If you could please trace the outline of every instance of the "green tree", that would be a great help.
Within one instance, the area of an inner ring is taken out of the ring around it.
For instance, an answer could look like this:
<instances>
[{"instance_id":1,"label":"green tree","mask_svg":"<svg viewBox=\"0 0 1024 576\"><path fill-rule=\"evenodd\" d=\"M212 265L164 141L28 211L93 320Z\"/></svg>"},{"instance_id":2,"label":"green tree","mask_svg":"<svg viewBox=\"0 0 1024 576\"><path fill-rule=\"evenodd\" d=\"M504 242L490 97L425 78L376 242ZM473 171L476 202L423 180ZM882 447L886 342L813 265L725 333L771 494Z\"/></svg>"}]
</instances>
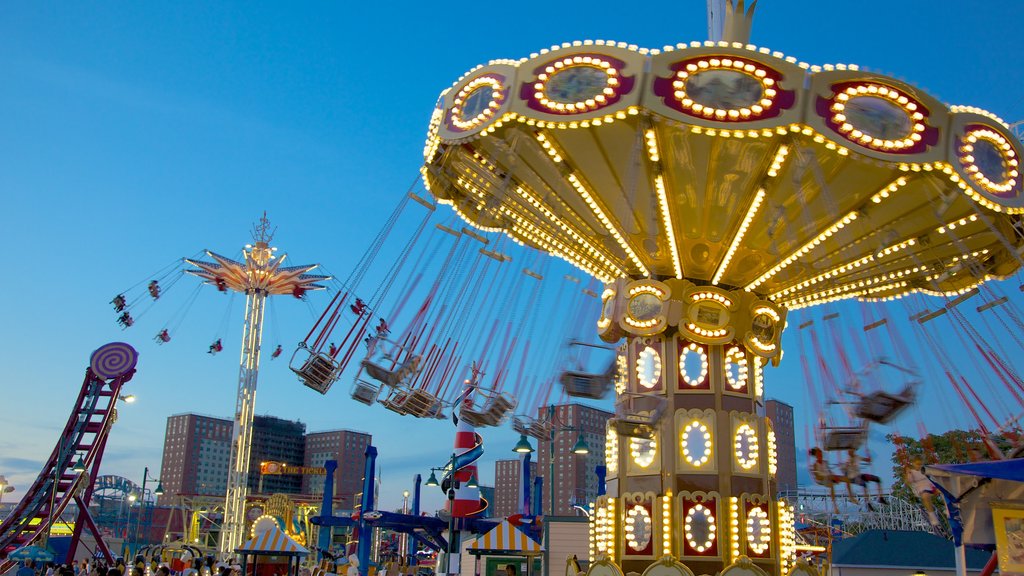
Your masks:
<instances>
[{"instance_id":1,"label":"green tree","mask_svg":"<svg viewBox=\"0 0 1024 576\"><path fill-rule=\"evenodd\" d=\"M919 500L904 482L904 471L915 456L921 456L925 464L955 464L992 459L984 443L984 434L977 430L951 430L941 434L930 434L923 440L892 434L887 435L887 439L897 448L892 458L894 483L891 490L893 495L911 502L920 504ZM992 440L1002 453L1008 456L1013 448L1012 442L1003 436L993 436Z\"/></svg>"}]
</instances>

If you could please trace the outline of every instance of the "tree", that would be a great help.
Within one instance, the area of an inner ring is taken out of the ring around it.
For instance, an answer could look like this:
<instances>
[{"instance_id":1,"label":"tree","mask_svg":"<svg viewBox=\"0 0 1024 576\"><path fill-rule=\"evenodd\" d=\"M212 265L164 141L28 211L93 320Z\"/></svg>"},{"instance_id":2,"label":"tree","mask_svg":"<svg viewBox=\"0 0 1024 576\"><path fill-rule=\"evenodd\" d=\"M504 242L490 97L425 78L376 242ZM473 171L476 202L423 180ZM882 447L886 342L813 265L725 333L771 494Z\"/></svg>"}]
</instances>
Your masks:
<instances>
[{"instance_id":1,"label":"tree","mask_svg":"<svg viewBox=\"0 0 1024 576\"><path fill-rule=\"evenodd\" d=\"M925 464L955 464L992 459L988 449L985 444L985 435L977 430L951 430L941 434L930 434L922 440L891 434L886 437L896 448L892 457L894 482L891 491L894 496L919 504L919 500L904 482L904 471L915 456L921 456ZM1003 436L990 436L993 445L1008 457L1013 448L1013 442Z\"/></svg>"}]
</instances>

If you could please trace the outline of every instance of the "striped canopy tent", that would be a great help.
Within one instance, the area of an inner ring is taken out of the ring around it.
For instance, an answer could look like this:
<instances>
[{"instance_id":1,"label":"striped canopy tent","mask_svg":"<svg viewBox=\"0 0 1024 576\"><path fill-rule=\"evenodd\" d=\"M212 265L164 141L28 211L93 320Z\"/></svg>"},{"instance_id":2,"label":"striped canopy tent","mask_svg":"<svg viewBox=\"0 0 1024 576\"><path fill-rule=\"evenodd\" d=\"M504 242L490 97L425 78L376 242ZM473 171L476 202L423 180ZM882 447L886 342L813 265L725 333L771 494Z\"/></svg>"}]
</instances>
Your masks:
<instances>
[{"instance_id":1,"label":"striped canopy tent","mask_svg":"<svg viewBox=\"0 0 1024 576\"><path fill-rule=\"evenodd\" d=\"M467 552L476 555L507 555L530 556L538 555L544 552L543 547L513 525L506 519L486 533L470 542L466 547Z\"/></svg>"},{"instance_id":2,"label":"striped canopy tent","mask_svg":"<svg viewBox=\"0 0 1024 576\"><path fill-rule=\"evenodd\" d=\"M265 573L279 573L278 569L286 565L288 569L283 573L297 576L301 558L309 554L309 550L299 544L278 527L274 526L258 533L235 550L242 558L242 576L259 576ZM269 572L265 567L271 564L278 568ZM261 556L266 558L263 562L259 561ZM249 560L252 556L251 569ZM280 559L273 559L269 557L277 557Z\"/></svg>"}]
</instances>

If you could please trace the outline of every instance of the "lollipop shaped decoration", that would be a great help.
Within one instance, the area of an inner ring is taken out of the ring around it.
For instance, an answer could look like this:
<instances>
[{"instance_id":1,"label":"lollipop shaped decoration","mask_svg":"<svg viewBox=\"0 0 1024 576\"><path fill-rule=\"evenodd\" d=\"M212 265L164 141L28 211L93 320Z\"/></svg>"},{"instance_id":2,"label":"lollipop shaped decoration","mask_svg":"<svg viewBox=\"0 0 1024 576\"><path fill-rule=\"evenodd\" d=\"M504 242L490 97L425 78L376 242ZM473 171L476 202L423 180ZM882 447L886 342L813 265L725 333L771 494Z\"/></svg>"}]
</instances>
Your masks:
<instances>
[{"instance_id":1,"label":"lollipop shaped decoration","mask_svg":"<svg viewBox=\"0 0 1024 576\"><path fill-rule=\"evenodd\" d=\"M113 342L102 346L92 353L90 360L90 367L93 373L105 380L116 378L134 370L138 359L138 353L131 345L121 342Z\"/></svg>"}]
</instances>

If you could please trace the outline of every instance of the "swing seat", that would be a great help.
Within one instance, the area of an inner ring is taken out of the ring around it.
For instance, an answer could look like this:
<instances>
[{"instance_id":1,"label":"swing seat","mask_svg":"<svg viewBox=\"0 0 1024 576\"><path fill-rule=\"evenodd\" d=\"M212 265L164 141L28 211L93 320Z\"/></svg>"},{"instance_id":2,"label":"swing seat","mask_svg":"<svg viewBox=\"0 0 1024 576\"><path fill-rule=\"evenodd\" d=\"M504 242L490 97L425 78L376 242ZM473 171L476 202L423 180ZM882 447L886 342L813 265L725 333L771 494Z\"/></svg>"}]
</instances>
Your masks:
<instances>
[{"instance_id":1,"label":"swing seat","mask_svg":"<svg viewBox=\"0 0 1024 576\"><path fill-rule=\"evenodd\" d=\"M381 405L388 409L401 415L409 415L420 418L443 418L444 404L438 397L422 389L393 389L387 398L380 401Z\"/></svg>"},{"instance_id":2,"label":"swing seat","mask_svg":"<svg viewBox=\"0 0 1024 576\"><path fill-rule=\"evenodd\" d=\"M516 407L517 403L515 399L509 395L504 393L490 396L479 409L475 407L463 407L460 411L460 417L475 427L498 426L503 423L509 413Z\"/></svg>"},{"instance_id":3,"label":"swing seat","mask_svg":"<svg viewBox=\"0 0 1024 576\"><path fill-rule=\"evenodd\" d=\"M361 362L362 369L372 378L386 385L394 387L419 372L419 367L421 360L420 356L406 355L404 362L398 363L393 358L400 357L404 350L395 344L397 355L387 352L377 357L368 357ZM381 339L384 343L388 341Z\"/></svg>"},{"instance_id":4,"label":"swing seat","mask_svg":"<svg viewBox=\"0 0 1024 576\"><path fill-rule=\"evenodd\" d=\"M612 424L619 435L636 438L653 439L664 413L667 403L666 399L660 395L638 394L623 394L616 406L616 417L612 419Z\"/></svg>"},{"instance_id":5,"label":"swing seat","mask_svg":"<svg viewBox=\"0 0 1024 576\"><path fill-rule=\"evenodd\" d=\"M565 392L570 397L593 399L600 399L606 396L613 384L613 378L607 374L590 373L570 370L562 373L559 378Z\"/></svg>"},{"instance_id":6,"label":"swing seat","mask_svg":"<svg viewBox=\"0 0 1024 576\"><path fill-rule=\"evenodd\" d=\"M865 442L867 433L866 428L862 427L850 427L846 428L828 428L825 430L824 449L827 451L846 451L852 449L857 449Z\"/></svg>"},{"instance_id":7,"label":"swing seat","mask_svg":"<svg viewBox=\"0 0 1024 576\"><path fill-rule=\"evenodd\" d=\"M538 420L527 416L517 416L513 418L513 428L517 433L535 438L535 439L549 441L552 428L550 422Z\"/></svg>"},{"instance_id":8,"label":"swing seat","mask_svg":"<svg viewBox=\"0 0 1024 576\"><path fill-rule=\"evenodd\" d=\"M338 367L333 358L324 352L317 353L308 348L300 346L292 360L290 368L304 385L322 394L326 393L337 379L338 375ZM309 355L301 363L297 362L299 354L304 351Z\"/></svg>"},{"instance_id":9,"label":"swing seat","mask_svg":"<svg viewBox=\"0 0 1024 576\"><path fill-rule=\"evenodd\" d=\"M914 402L915 395L912 383L897 395L881 391L863 396L857 404L856 409L856 415L860 418L881 424L886 424L890 422Z\"/></svg>"},{"instance_id":10,"label":"swing seat","mask_svg":"<svg viewBox=\"0 0 1024 576\"><path fill-rule=\"evenodd\" d=\"M376 401L380 391L380 386L372 383L364 379L357 378L351 391L351 397L358 402L369 406L373 405Z\"/></svg>"}]
</instances>

